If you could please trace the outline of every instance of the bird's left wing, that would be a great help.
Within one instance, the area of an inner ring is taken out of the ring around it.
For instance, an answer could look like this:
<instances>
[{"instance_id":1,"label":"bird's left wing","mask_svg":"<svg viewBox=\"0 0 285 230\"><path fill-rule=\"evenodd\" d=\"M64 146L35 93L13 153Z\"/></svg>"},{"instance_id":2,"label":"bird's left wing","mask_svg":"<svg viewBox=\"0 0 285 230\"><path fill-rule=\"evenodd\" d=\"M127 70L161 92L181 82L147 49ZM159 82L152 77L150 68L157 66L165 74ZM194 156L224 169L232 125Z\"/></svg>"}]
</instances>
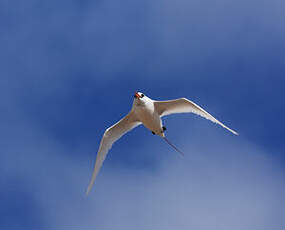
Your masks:
<instances>
[{"instance_id":1,"label":"bird's left wing","mask_svg":"<svg viewBox=\"0 0 285 230\"><path fill-rule=\"evenodd\" d=\"M127 132L134 128L140 124L141 124L136 117L136 116L132 110L131 112L115 124L107 129L106 130L101 140L99 148L97 155L95 164L91 180L88 187L86 194L88 195L93 185L97 175L105 159L108 152L111 148L114 142L116 141Z\"/></svg>"},{"instance_id":2,"label":"bird's left wing","mask_svg":"<svg viewBox=\"0 0 285 230\"><path fill-rule=\"evenodd\" d=\"M178 113L189 113L191 112L201 116L211 121L220 125L231 132L236 135L238 135L238 133L233 130L229 128L221 122L219 121L206 111L199 106L193 102L185 98L181 98L179 99L164 101L155 101L154 104L156 110L159 114L161 116Z\"/></svg>"}]
</instances>

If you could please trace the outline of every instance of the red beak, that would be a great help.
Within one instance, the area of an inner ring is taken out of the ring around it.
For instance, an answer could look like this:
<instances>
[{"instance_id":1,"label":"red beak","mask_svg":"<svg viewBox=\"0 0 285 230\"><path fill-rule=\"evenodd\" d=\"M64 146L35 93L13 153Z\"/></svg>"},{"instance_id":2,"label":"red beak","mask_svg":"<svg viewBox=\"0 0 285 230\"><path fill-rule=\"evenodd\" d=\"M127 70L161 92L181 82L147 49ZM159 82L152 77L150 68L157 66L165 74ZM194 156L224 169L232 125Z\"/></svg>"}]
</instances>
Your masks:
<instances>
[{"instance_id":1,"label":"red beak","mask_svg":"<svg viewBox=\"0 0 285 230\"><path fill-rule=\"evenodd\" d=\"M142 97L137 93L139 92L135 92L135 96L137 99L140 98Z\"/></svg>"}]
</instances>

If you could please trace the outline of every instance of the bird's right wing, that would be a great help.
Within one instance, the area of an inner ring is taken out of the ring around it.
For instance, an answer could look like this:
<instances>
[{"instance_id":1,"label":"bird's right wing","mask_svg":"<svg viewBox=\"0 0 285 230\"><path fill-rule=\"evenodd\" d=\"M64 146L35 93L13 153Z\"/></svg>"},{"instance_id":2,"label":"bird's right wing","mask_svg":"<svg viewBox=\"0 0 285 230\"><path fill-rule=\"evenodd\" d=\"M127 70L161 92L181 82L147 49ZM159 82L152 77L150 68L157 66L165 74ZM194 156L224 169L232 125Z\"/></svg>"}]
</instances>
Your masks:
<instances>
[{"instance_id":1,"label":"bird's right wing","mask_svg":"<svg viewBox=\"0 0 285 230\"><path fill-rule=\"evenodd\" d=\"M229 128L221 122L219 121L206 111L202 108L193 102L185 98L181 98L179 99L164 101L155 101L154 104L156 110L161 117L166 115L178 113L194 113L203 117L211 121L220 125L231 132L236 135L238 135L238 133L233 130Z\"/></svg>"},{"instance_id":2,"label":"bird's right wing","mask_svg":"<svg viewBox=\"0 0 285 230\"><path fill-rule=\"evenodd\" d=\"M91 180L88 187L86 194L88 195L93 185L97 175L105 159L108 152L111 148L114 142L116 141L127 132L139 125L142 123L138 121L138 120L132 110L131 112L115 124L107 129L106 130L101 140L99 148L97 155L95 164Z\"/></svg>"}]
</instances>

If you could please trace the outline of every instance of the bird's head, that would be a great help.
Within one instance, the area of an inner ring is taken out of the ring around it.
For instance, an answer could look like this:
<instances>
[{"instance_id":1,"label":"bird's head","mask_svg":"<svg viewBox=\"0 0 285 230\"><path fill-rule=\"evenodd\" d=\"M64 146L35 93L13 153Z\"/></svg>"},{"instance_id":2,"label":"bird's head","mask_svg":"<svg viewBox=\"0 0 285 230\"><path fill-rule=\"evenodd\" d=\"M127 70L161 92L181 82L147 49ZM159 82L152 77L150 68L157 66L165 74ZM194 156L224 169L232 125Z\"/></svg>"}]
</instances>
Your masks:
<instances>
[{"instance_id":1,"label":"bird's head","mask_svg":"<svg viewBox=\"0 0 285 230\"><path fill-rule=\"evenodd\" d=\"M134 102L136 105L140 105L145 104L146 100L148 99L147 96L146 97L143 93L139 92L136 91L134 95Z\"/></svg>"},{"instance_id":2,"label":"bird's head","mask_svg":"<svg viewBox=\"0 0 285 230\"><path fill-rule=\"evenodd\" d=\"M143 93L139 92L136 91L134 95L134 98L137 99L142 99L145 95Z\"/></svg>"}]
</instances>

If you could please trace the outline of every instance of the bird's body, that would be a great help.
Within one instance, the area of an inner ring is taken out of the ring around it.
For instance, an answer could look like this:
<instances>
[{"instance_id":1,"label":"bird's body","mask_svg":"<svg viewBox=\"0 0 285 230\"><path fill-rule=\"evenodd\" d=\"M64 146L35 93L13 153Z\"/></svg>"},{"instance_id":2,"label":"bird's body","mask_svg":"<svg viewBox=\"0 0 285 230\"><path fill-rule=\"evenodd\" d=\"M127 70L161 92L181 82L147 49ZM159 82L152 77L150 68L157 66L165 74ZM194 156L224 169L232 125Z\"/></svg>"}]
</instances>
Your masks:
<instances>
[{"instance_id":1,"label":"bird's body","mask_svg":"<svg viewBox=\"0 0 285 230\"><path fill-rule=\"evenodd\" d=\"M132 110L139 121L147 128L151 131L158 135L162 137L164 137L163 129L162 126L162 122L160 116L156 110L155 111L154 101L149 98L145 96L144 97L144 101L141 101L135 100L133 104Z\"/></svg>"},{"instance_id":2,"label":"bird's body","mask_svg":"<svg viewBox=\"0 0 285 230\"><path fill-rule=\"evenodd\" d=\"M211 121L220 125L231 132L237 135L237 133L226 126L211 115L199 106L193 102L185 98L178 99L166 101L156 101L149 98L142 93L136 92L134 96L135 97L131 111L123 118L118 122L106 130L101 141L99 149L97 155L94 169L90 183L87 190L87 194L89 193L92 187L98 173L109 150L114 142L127 132L139 125L142 124L153 133L161 137L176 150L182 154L179 150L166 139L164 131L167 129L162 125L161 117L167 115L177 113L187 113L191 112L201 116Z\"/></svg>"}]
</instances>

